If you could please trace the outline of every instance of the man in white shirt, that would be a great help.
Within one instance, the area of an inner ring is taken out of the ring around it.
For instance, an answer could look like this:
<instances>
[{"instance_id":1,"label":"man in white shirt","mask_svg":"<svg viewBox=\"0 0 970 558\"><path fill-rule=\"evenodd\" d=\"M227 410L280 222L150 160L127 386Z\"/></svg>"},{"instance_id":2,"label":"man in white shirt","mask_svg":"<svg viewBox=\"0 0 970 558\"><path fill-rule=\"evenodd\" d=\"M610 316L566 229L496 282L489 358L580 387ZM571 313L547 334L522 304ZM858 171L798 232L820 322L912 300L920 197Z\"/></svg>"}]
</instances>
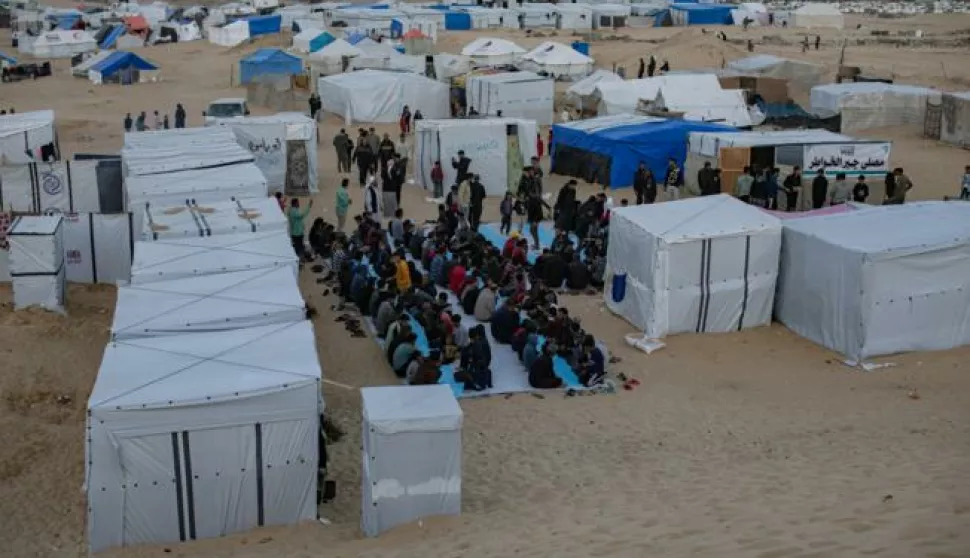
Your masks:
<instances>
[{"instance_id":1,"label":"man in white shirt","mask_svg":"<svg viewBox=\"0 0 970 558\"><path fill-rule=\"evenodd\" d=\"M570 121L571 119L569 112L567 108L563 108L561 112L560 117L561 122L566 123Z\"/></svg>"}]
</instances>

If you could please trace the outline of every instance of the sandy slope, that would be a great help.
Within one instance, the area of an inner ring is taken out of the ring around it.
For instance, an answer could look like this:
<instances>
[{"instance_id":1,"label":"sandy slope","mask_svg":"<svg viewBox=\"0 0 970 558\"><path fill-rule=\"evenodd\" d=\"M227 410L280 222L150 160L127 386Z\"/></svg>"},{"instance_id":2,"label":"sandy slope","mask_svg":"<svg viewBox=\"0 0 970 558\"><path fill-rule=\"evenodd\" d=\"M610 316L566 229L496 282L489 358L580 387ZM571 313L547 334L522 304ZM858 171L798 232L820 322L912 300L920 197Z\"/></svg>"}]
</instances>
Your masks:
<instances>
[{"instance_id":1,"label":"sandy slope","mask_svg":"<svg viewBox=\"0 0 970 558\"><path fill-rule=\"evenodd\" d=\"M893 357L897 367L867 374L844 368L836 357L776 325L735 334L673 337L665 350L648 357L621 345L629 326L606 312L598 298L572 297L566 304L624 360L617 369L644 381L640 389L611 396L568 398L552 392L541 400L528 395L464 402L464 516L401 528L374 541L359 536L359 397L355 391L326 385L327 404L349 435L332 449L339 499L321 510L334 524L268 530L187 545L115 551L112 556L256 557L377 556L633 556L843 557L870 554L888 557L970 556L970 423L968 349ZM9 288L0 288L0 513L0 555L16 557L84 555L83 410L101 358L114 301L113 288L73 286L69 293L69 318L11 312ZM96 86L63 74L35 82L0 86L0 106L57 109L61 145L69 152L118 150L123 113L187 105L191 125L200 123L203 104L214 97L240 94L229 86L231 67L248 48L225 51L201 42L144 50L164 67L161 83L124 88ZM309 273L302 278L308 300L322 311L315 324L325 376L353 387L395 382L372 340L351 338L332 319L329 303ZM677 67L711 67L725 46L694 30L649 30L632 32L637 40L594 41L593 54L602 67L618 63L635 72L636 59L654 51ZM851 49L849 62L899 74L914 82L966 89L970 79L965 50L939 48L912 50L865 46ZM893 161L907 168L917 185L914 198L937 198L952 193L967 152L920 139L913 130L877 130L868 135L895 139ZM314 212L328 216L336 180L329 139L340 124L331 118L321 128L322 191ZM795 44L759 49L829 63L837 56L829 32L824 50L803 55ZM407 189L404 206L413 219L434 213L419 189ZM970 27L965 15L961 25L946 17L921 18L910 25L941 32ZM472 34L443 36L441 50L455 52ZM726 45L728 60L744 55L737 45ZM489 205L485 218L495 218L496 208ZM544 38L521 39L530 46ZM920 400L907 396L916 387ZM894 20L886 28L906 27Z\"/></svg>"}]
</instances>

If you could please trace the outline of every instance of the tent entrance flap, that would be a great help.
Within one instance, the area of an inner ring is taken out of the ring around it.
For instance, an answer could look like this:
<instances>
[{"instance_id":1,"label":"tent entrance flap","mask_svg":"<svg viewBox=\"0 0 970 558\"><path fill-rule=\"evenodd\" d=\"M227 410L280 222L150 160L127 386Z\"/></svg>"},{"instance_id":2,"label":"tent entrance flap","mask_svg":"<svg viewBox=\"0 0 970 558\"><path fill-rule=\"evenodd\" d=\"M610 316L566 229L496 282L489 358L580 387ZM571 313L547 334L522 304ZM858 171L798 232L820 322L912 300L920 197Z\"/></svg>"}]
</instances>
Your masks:
<instances>
[{"instance_id":1,"label":"tent entrance flap","mask_svg":"<svg viewBox=\"0 0 970 558\"><path fill-rule=\"evenodd\" d=\"M551 173L572 177L584 180L588 183L595 184L606 187L610 187L612 161L611 157L579 148L557 144L552 162Z\"/></svg>"},{"instance_id":2,"label":"tent entrance flap","mask_svg":"<svg viewBox=\"0 0 970 558\"><path fill-rule=\"evenodd\" d=\"M719 165L721 169L721 179L722 189L728 189L725 191L732 191L738 179L744 171L744 167L748 166L751 162L752 153L750 148L746 147L725 147L719 149Z\"/></svg>"}]
</instances>

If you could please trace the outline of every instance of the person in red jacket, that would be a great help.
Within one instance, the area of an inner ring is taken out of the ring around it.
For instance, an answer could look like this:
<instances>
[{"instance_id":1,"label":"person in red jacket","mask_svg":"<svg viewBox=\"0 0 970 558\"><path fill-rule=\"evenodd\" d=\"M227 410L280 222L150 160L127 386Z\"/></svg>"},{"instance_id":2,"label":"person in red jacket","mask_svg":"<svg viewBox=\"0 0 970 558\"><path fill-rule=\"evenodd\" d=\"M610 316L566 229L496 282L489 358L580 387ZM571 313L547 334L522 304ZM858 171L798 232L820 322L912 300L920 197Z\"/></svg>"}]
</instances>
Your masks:
<instances>
[{"instance_id":1,"label":"person in red jacket","mask_svg":"<svg viewBox=\"0 0 970 558\"><path fill-rule=\"evenodd\" d=\"M519 236L518 232L513 231L504 243L502 251L502 257L505 259L510 259L515 249Z\"/></svg>"},{"instance_id":2,"label":"person in red jacket","mask_svg":"<svg viewBox=\"0 0 970 558\"><path fill-rule=\"evenodd\" d=\"M540 160L543 156L544 152L544 145L540 134L537 132L536 143L536 150L537 156Z\"/></svg>"},{"instance_id":3,"label":"person in red jacket","mask_svg":"<svg viewBox=\"0 0 970 558\"><path fill-rule=\"evenodd\" d=\"M455 295L460 295L463 286L467 271L466 266L466 262L463 257L460 262L451 269L448 279L449 288Z\"/></svg>"},{"instance_id":4,"label":"person in red jacket","mask_svg":"<svg viewBox=\"0 0 970 558\"><path fill-rule=\"evenodd\" d=\"M433 185L433 197L436 199L441 199L444 195L443 187L444 177L443 170L440 161L435 161L431 171L431 178Z\"/></svg>"}]
</instances>

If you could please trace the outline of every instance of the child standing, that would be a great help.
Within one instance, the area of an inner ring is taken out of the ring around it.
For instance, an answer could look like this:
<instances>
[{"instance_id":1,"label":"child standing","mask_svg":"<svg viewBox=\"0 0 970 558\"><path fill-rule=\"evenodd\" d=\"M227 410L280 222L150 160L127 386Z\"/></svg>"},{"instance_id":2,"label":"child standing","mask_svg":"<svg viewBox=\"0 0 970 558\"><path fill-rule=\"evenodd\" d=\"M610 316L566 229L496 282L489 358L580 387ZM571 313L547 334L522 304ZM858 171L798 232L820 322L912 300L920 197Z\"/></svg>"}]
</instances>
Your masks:
<instances>
[{"instance_id":1,"label":"child standing","mask_svg":"<svg viewBox=\"0 0 970 558\"><path fill-rule=\"evenodd\" d=\"M511 228L511 221L514 208L514 198L510 192L506 192L505 196L500 205L501 220L500 231L501 234L509 235Z\"/></svg>"}]
</instances>

